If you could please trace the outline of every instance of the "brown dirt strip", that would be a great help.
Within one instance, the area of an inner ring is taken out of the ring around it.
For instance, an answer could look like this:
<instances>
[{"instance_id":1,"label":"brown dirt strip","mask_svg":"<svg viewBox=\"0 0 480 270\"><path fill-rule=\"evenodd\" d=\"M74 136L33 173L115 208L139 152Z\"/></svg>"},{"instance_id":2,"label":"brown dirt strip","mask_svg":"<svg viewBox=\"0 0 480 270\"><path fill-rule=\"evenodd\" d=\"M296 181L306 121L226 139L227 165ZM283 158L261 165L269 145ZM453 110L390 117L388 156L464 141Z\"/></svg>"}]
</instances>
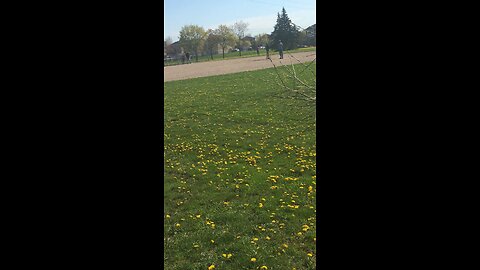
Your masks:
<instances>
[{"instance_id":1,"label":"brown dirt strip","mask_svg":"<svg viewBox=\"0 0 480 270\"><path fill-rule=\"evenodd\" d=\"M263 56L259 56L257 57L237 58L237 59L213 61L195 63L164 67L164 82L194 78L225 74L269 68L273 67L272 63ZM284 54L284 59L279 59L278 53L271 55L272 60L275 65L288 64L295 64L299 62L287 53ZM316 57L316 51L312 51L308 52L303 52L293 53L292 55L302 63L313 61Z\"/></svg>"}]
</instances>

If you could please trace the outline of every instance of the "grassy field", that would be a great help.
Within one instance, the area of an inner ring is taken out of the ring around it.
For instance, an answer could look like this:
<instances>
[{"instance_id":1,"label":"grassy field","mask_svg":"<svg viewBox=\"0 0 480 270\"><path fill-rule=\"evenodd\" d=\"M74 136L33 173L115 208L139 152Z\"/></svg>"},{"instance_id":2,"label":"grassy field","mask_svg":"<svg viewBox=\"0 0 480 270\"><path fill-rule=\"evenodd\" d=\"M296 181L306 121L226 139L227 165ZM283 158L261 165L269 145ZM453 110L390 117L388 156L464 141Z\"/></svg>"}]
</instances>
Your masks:
<instances>
[{"instance_id":1,"label":"grassy field","mask_svg":"<svg viewBox=\"0 0 480 270\"><path fill-rule=\"evenodd\" d=\"M281 89L275 82L276 78L272 69L258 71L247 72L164 83L164 166L165 170L164 191L164 268L172 270L215 269L241 270L245 269L292 270L316 269L316 142L314 108L307 106L300 100L285 99ZM300 76L310 81L314 76L309 72L304 72Z\"/></svg>"},{"instance_id":2,"label":"grassy field","mask_svg":"<svg viewBox=\"0 0 480 270\"><path fill-rule=\"evenodd\" d=\"M253 57L258 56L255 50L251 50L253 51L248 51L242 52L242 56L239 55L239 52L233 52L225 53L225 59L243 58L248 57ZM199 56L198 61L199 62L224 60L221 53L220 54L214 55L213 56L213 60L211 58L209 55ZM301 48L293 50L284 51L285 54L288 53L304 52L311 51L315 51L317 47L309 47L305 48ZM181 60L170 60L168 61L164 61L164 65L166 66L177 65L181 64ZM260 49L259 52L260 52L260 56L266 56L266 52L265 49ZM278 55L278 52L270 50L270 54ZM196 62L196 60L194 56L192 56L192 62Z\"/></svg>"}]
</instances>

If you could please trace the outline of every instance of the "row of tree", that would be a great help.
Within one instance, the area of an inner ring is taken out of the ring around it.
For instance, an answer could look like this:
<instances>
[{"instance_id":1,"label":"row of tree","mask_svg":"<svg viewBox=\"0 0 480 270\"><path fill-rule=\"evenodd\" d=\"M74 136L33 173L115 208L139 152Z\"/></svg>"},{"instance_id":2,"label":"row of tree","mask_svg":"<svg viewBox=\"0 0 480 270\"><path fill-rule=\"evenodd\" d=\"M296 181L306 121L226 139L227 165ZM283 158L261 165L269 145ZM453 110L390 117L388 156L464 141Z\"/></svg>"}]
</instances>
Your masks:
<instances>
[{"instance_id":1,"label":"row of tree","mask_svg":"<svg viewBox=\"0 0 480 270\"><path fill-rule=\"evenodd\" d=\"M264 34L257 35L253 40L253 41L246 39L246 35L248 28L248 24L242 21L238 21L233 26L219 25L217 29L210 29L206 30L202 27L197 25L187 25L182 27L179 37L179 43L184 52L190 52L194 54L198 60L199 53L208 53L213 59L213 54L217 54L219 46L222 50L223 58L228 47L238 47L241 55L241 51L251 46L256 46L265 45L268 41L268 35ZM171 43L171 39L165 41L165 46L167 46Z\"/></svg>"},{"instance_id":2,"label":"row of tree","mask_svg":"<svg viewBox=\"0 0 480 270\"><path fill-rule=\"evenodd\" d=\"M182 27L179 37L179 43L185 52L193 53L198 61L198 57L199 53L208 53L213 60L213 54L216 54L219 47L221 47L223 58L225 57L225 50L230 47L235 47L239 49L240 57L242 50L251 47L266 46L268 43L271 48L276 48L281 39L285 50L294 49L300 44L312 43L312 31L304 30L292 23L283 7L282 12L277 14L277 22L271 35L265 34L260 34L252 38L247 38L248 24L242 21L236 22L233 26L219 25L217 29L210 29L206 30L202 27L197 25L187 25ZM164 46L168 46L172 39L164 41Z\"/></svg>"}]
</instances>

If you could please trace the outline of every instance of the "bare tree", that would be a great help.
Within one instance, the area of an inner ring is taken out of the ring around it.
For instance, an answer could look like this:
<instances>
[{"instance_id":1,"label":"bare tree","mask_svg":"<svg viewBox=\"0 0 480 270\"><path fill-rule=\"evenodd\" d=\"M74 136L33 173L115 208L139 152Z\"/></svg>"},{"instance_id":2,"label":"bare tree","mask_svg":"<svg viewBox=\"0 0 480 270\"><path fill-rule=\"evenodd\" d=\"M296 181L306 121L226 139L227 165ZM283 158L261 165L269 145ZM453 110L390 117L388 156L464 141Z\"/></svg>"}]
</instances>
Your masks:
<instances>
[{"instance_id":1,"label":"bare tree","mask_svg":"<svg viewBox=\"0 0 480 270\"><path fill-rule=\"evenodd\" d=\"M239 48L240 54L241 57L242 46L244 44L242 43L243 41L242 39L244 38L246 33L248 29L248 23L242 22L244 21L240 21L233 24L233 30L237 38L237 44Z\"/></svg>"},{"instance_id":2,"label":"bare tree","mask_svg":"<svg viewBox=\"0 0 480 270\"><path fill-rule=\"evenodd\" d=\"M185 49L189 51L195 52L196 60L198 63L198 55L199 51L202 46L205 39L206 33L206 32L203 28L203 27L196 25L185 25L187 26L183 26L180 32L180 42Z\"/></svg>"},{"instance_id":3,"label":"bare tree","mask_svg":"<svg viewBox=\"0 0 480 270\"><path fill-rule=\"evenodd\" d=\"M210 55L210 56L213 61L213 53L215 50L218 54L218 46L220 43L222 39L222 37L217 34L216 35L216 31L209 29L207 32L207 37L205 43L205 48Z\"/></svg>"},{"instance_id":4,"label":"bare tree","mask_svg":"<svg viewBox=\"0 0 480 270\"><path fill-rule=\"evenodd\" d=\"M240 40L238 43L238 45L240 49L240 51L243 49L247 48L253 45L252 44L249 40Z\"/></svg>"},{"instance_id":5,"label":"bare tree","mask_svg":"<svg viewBox=\"0 0 480 270\"><path fill-rule=\"evenodd\" d=\"M316 72L312 65L316 62L316 58L309 62L303 63L290 53L288 53L293 60L290 65L281 63L278 67L270 58L270 60L274 68L274 72L273 76L277 76L275 82L281 90L275 97L279 98L289 99L298 101L305 106L307 106L312 109L314 119L316 119L315 115L316 107ZM299 65L293 65L295 64L301 64ZM299 106L297 102L297 106Z\"/></svg>"},{"instance_id":6,"label":"bare tree","mask_svg":"<svg viewBox=\"0 0 480 270\"><path fill-rule=\"evenodd\" d=\"M235 44L235 34L231 28L225 25L219 25L217 29L215 30L215 34L219 36L220 40L219 44L222 48L223 59L225 54L225 49L230 46L234 46Z\"/></svg>"},{"instance_id":7,"label":"bare tree","mask_svg":"<svg viewBox=\"0 0 480 270\"><path fill-rule=\"evenodd\" d=\"M169 36L164 40L164 46L166 47L172 44L173 42L172 38Z\"/></svg>"},{"instance_id":8,"label":"bare tree","mask_svg":"<svg viewBox=\"0 0 480 270\"><path fill-rule=\"evenodd\" d=\"M263 34L259 34L255 36L255 40L257 45L261 46L265 46L269 41L268 34L264 34L266 33Z\"/></svg>"}]
</instances>

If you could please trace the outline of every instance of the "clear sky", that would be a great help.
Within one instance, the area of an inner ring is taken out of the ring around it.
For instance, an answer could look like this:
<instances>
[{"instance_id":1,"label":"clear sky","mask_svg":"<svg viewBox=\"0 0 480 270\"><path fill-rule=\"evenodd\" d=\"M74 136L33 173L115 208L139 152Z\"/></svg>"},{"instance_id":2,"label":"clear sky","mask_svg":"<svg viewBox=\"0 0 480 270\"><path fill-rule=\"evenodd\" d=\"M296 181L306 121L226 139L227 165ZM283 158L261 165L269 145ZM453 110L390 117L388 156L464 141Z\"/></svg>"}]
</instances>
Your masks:
<instances>
[{"instance_id":1,"label":"clear sky","mask_svg":"<svg viewBox=\"0 0 480 270\"><path fill-rule=\"evenodd\" d=\"M316 23L316 0L239 0L235 1L223 0L164 0L164 38L171 37L174 42L178 40L179 32L184 25L195 24L203 27L205 30L217 28L221 24L232 25L237 21L241 20L249 24L247 33L253 35L264 33L270 34L273 30L277 17L277 13L281 12L282 7L285 7L287 14L292 22L301 27L305 28Z\"/></svg>"}]
</instances>

